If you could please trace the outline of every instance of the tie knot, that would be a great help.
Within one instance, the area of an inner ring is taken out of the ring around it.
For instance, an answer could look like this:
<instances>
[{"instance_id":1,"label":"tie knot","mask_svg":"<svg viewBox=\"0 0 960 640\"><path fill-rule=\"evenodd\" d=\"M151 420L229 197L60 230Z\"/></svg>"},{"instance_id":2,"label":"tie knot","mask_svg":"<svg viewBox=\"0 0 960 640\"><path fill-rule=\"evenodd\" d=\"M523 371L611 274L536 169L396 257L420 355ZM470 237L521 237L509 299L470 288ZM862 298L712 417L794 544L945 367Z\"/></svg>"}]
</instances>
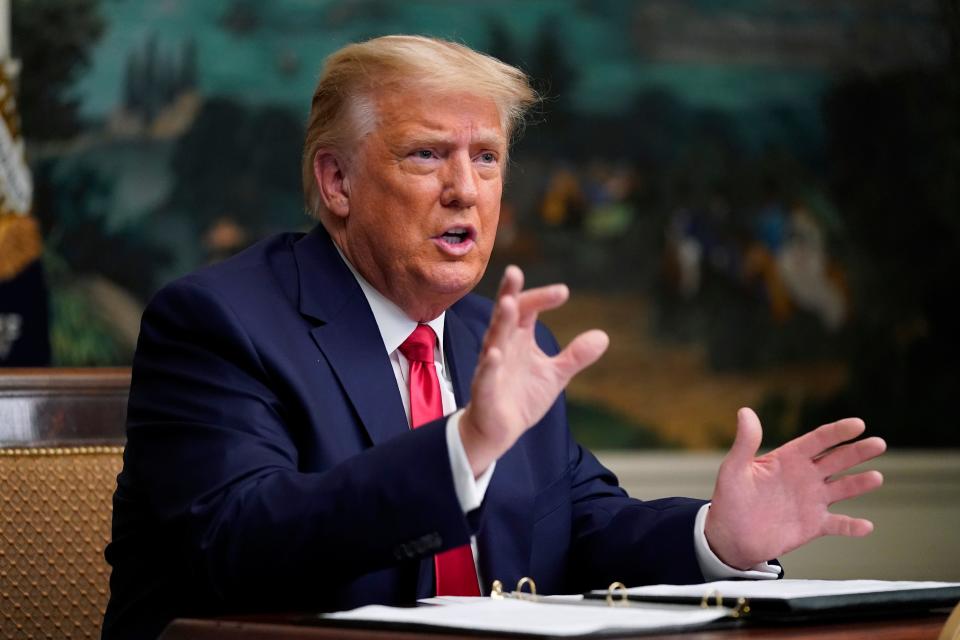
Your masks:
<instances>
[{"instance_id":1,"label":"tie knot","mask_svg":"<svg viewBox=\"0 0 960 640\"><path fill-rule=\"evenodd\" d=\"M399 347L400 352L411 362L415 361L419 362L430 363L434 363L434 349L436 341L436 336L433 330L430 326L423 324L419 324L406 340Z\"/></svg>"}]
</instances>

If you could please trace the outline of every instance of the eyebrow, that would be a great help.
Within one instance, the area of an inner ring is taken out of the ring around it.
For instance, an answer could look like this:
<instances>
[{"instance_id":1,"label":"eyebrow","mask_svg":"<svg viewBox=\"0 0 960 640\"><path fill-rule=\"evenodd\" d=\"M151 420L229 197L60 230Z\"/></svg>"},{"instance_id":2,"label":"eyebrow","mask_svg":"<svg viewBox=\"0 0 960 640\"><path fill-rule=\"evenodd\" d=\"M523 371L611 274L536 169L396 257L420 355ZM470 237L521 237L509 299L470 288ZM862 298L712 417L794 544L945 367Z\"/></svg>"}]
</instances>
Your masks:
<instances>
[{"instance_id":1,"label":"eyebrow","mask_svg":"<svg viewBox=\"0 0 960 640\"><path fill-rule=\"evenodd\" d=\"M450 145L455 141L452 137L442 132L435 132L419 130L415 132L404 132L398 137L397 144L405 146L417 146ZM471 137L470 146L478 146L486 148L499 149L506 146L506 139L494 129L480 129Z\"/></svg>"}]
</instances>

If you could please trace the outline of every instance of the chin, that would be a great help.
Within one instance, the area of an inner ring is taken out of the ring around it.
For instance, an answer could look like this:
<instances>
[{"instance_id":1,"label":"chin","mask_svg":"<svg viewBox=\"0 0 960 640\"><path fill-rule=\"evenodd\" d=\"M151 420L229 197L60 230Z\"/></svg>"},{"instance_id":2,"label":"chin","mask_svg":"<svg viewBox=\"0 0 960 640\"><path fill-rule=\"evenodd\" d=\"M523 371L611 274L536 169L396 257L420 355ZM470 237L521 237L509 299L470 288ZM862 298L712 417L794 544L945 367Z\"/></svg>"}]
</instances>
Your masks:
<instances>
[{"instance_id":1,"label":"chin","mask_svg":"<svg viewBox=\"0 0 960 640\"><path fill-rule=\"evenodd\" d=\"M433 268L426 276L427 286L434 292L439 295L449 296L453 299L450 304L470 292L481 279L484 269L476 266L460 263L444 263Z\"/></svg>"}]
</instances>

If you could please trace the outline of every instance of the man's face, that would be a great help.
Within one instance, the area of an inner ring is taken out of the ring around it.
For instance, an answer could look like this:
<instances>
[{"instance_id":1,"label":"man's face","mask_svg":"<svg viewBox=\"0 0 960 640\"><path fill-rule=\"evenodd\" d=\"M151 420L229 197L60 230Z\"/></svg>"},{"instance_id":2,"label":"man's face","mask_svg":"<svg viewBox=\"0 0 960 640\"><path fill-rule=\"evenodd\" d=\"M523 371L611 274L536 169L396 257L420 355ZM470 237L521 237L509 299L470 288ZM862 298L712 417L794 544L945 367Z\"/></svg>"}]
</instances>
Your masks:
<instances>
[{"instance_id":1,"label":"man's face","mask_svg":"<svg viewBox=\"0 0 960 640\"><path fill-rule=\"evenodd\" d=\"M467 94L439 94L411 90L383 92L375 99L378 127L362 140L346 173L345 185L349 195L349 210L336 237L339 245L360 273L375 287L416 320L425 321L435 317L474 287L484 272L493 247L499 215L507 143L496 104L492 100Z\"/></svg>"}]
</instances>

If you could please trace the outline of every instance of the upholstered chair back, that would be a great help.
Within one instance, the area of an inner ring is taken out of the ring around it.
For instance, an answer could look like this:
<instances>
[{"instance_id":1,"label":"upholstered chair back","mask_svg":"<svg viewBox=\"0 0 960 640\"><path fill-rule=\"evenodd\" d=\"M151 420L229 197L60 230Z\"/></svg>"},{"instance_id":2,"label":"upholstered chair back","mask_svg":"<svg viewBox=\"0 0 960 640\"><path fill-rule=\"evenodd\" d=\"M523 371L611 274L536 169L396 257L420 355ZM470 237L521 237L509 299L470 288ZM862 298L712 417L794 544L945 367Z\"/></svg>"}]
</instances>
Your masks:
<instances>
[{"instance_id":1,"label":"upholstered chair back","mask_svg":"<svg viewBox=\"0 0 960 640\"><path fill-rule=\"evenodd\" d=\"M108 594L109 569L102 554L109 539L113 493L122 462L123 429L129 385L129 370L0 370L0 638L98 638Z\"/></svg>"}]
</instances>

